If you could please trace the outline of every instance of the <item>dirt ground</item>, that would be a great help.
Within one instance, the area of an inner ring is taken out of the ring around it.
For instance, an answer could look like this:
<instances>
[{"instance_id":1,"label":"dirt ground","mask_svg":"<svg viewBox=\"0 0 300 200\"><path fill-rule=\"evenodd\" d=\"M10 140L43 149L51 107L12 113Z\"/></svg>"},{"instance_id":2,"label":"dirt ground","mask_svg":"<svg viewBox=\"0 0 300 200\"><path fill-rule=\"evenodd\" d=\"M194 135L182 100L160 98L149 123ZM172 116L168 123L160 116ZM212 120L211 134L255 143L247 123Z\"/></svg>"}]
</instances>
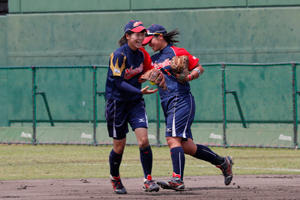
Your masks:
<instances>
[{"instance_id":1,"label":"dirt ground","mask_svg":"<svg viewBox=\"0 0 300 200\"><path fill-rule=\"evenodd\" d=\"M110 199L199 199L208 199L212 200L221 199L237 199L246 200L250 199L279 200L300 200L300 175L236 175L229 186L224 185L222 176L211 176L185 177L186 190L178 192L174 191L161 189L159 192L147 193L141 190L143 178L126 178L122 179L127 190L128 194L124 195L117 195L112 192L112 188L108 179L100 179L96 178L86 179L56 180L36 180L0 181L0 199L45 200L65 200ZM168 180L166 179L160 178L159 180Z\"/></svg>"}]
</instances>

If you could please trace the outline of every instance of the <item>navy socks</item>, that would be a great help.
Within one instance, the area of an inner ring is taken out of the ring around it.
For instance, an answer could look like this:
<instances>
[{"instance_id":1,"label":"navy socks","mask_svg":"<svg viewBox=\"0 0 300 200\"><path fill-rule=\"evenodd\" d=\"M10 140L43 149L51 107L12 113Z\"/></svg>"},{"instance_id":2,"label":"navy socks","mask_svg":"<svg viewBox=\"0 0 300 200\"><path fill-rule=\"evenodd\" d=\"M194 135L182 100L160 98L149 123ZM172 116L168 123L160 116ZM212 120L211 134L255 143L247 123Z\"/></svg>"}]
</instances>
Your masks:
<instances>
[{"instance_id":1,"label":"navy socks","mask_svg":"<svg viewBox=\"0 0 300 200\"><path fill-rule=\"evenodd\" d=\"M152 169L152 159L153 161L152 151L150 146L144 148L140 148L140 158L142 165L144 173L145 178L147 178L148 175L151 175ZM122 154L118 154L116 153L112 150L109 156L110 172L111 176L117 177L121 174L119 174L119 170L122 159Z\"/></svg>"},{"instance_id":2,"label":"navy socks","mask_svg":"<svg viewBox=\"0 0 300 200\"><path fill-rule=\"evenodd\" d=\"M184 151L182 147L175 147L170 150L171 156L173 167L173 173L177 174L175 175L180 175L181 180L183 180L184 170L185 162L185 158ZM173 175L174 177L174 174Z\"/></svg>"},{"instance_id":3,"label":"navy socks","mask_svg":"<svg viewBox=\"0 0 300 200\"><path fill-rule=\"evenodd\" d=\"M203 145L197 144L197 150L195 154L193 157L209 162L214 165L219 165L223 163L224 162L224 158L219 156L210 149L207 147Z\"/></svg>"},{"instance_id":4,"label":"navy socks","mask_svg":"<svg viewBox=\"0 0 300 200\"><path fill-rule=\"evenodd\" d=\"M116 177L120 176L119 175L119 169L122 159L122 155L124 154L118 154L116 153L112 150L109 156L110 172L111 176Z\"/></svg>"},{"instance_id":5,"label":"navy socks","mask_svg":"<svg viewBox=\"0 0 300 200\"><path fill-rule=\"evenodd\" d=\"M152 169L152 163L153 159L151 147L149 146L148 146L144 148L140 148L140 158L144 173L144 177L147 178L148 175L151 175Z\"/></svg>"}]
</instances>

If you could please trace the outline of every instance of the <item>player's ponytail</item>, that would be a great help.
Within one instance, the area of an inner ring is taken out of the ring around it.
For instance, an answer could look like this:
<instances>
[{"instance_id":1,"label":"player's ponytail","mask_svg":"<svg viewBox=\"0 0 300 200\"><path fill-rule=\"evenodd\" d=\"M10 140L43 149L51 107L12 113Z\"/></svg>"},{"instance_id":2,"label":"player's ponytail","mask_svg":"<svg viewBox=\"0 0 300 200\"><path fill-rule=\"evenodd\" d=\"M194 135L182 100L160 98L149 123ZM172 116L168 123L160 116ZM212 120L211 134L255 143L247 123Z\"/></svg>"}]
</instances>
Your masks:
<instances>
[{"instance_id":1,"label":"player's ponytail","mask_svg":"<svg viewBox=\"0 0 300 200\"><path fill-rule=\"evenodd\" d=\"M126 35L125 33L121 39L120 39L118 43L120 47L121 46L122 46L127 43Z\"/></svg>"},{"instance_id":2,"label":"player's ponytail","mask_svg":"<svg viewBox=\"0 0 300 200\"><path fill-rule=\"evenodd\" d=\"M179 36L179 31L176 29L173 30L169 32L164 34L163 36L167 43L170 44L178 43L180 41L176 40L177 36L178 34Z\"/></svg>"},{"instance_id":3,"label":"player's ponytail","mask_svg":"<svg viewBox=\"0 0 300 200\"><path fill-rule=\"evenodd\" d=\"M126 34L130 35L134 32L130 31L127 31L119 41L118 43L121 47L122 46L128 42L127 37L126 39Z\"/></svg>"}]
</instances>

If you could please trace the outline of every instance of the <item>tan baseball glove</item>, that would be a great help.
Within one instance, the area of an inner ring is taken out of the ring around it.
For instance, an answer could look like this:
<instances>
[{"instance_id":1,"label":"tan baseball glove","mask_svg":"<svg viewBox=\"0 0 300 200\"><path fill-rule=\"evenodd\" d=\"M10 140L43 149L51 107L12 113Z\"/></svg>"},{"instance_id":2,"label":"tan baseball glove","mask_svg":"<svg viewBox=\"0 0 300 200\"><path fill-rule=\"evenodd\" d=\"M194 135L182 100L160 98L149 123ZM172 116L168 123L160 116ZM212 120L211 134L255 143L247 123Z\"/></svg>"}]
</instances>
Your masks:
<instances>
[{"instance_id":1,"label":"tan baseball glove","mask_svg":"<svg viewBox=\"0 0 300 200\"><path fill-rule=\"evenodd\" d=\"M170 63L172 71L176 77L176 78L179 82L184 83L186 82L186 78L189 74L188 65L189 67L189 61L188 56L174 56L171 61Z\"/></svg>"},{"instance_id":2,"label":"tan baseball glove","mask_svg":"<svg viewBox=\"0 0 300 200\"><path fill-rule=\"evenodd\" d=\"M148 80L153 84L155 84L164 89L168 88L166 86L166 85L164 76L162 72L158 69L154 69L156 68L149 70L145 72L145 73L141 75L140 79L143 81Z\"/></svg>"}]
</instances>

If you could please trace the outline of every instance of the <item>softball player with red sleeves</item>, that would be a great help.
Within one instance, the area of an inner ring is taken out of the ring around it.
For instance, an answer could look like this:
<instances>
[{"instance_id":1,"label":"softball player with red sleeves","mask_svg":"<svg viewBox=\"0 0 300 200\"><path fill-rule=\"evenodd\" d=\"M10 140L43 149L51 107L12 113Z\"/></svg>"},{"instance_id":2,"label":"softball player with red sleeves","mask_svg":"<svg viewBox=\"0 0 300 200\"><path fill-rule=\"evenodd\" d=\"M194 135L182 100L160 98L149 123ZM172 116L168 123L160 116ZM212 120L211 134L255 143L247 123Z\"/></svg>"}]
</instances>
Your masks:
<instances>
[{"instance_id":1,"label":"softball player with red sleeves","mask_svg":"<svg viewBox=\"0 0 300 200\"><path fill-rule=\"evenodd\" d=\"M153 181L151 176L152 166L152 153L148 138L147 127L148 129L148 121L145 109L143 94L151 94L157 92L157 89L141 88L141 84L139 78L143 73L152 68L150 55L142 48L142 43L145 37L146 30L141 21L132 20L124 27L124 35L119 42L120 47L111 54L109 62L109 67L107 75L105 96L106 100L106 117L109 136L113 138L113 148L109 156L111 182L115 193L120 194L126 194L127 192L120 179L119 169L126 142L126 135L128 132L128 123L129 123L136 136L140 150L140 158L144 173L144 190L150 192L159 190L159 186Z\"/></svg>"},{"instance_id":2,"label":"softball player with red sleeves","mask_svg":"<svg viewBox=\"0 0 300 200\"><path fill-rule=\"evenodd\" d=\"M191 130L191 126L194 119L195 111L195 103L193 95L191 94L189 82L199 77L204 71L203 67L198 63L199 59L193 56L188 52L185 49L174 46L174 43L178 42L175 38L179 33L176 29L168 33L165 28L158 24L152 24L147 30L147 36L142 45L148 45L157 53L152 56L152 61L155 67L162 68L166 83L167 89L163 90L159 88L159 92L161 100L162 110L163 108L166 124L166 139L170 150L173 168L173 177L167 182L161 181L157 183L164 189L182 190L185 188L183 180L185 161L185 154L188 154L198 159L207 161L221 169L224 176L225 185L229 185L233 177L232 170L233 161L229 156L223 157L218 155L206 146L194 143ZM190 73L184 77L180 77L172 72L170 65L170 60L175 56L188 56Z\"/></svg>"}]
</instances>

